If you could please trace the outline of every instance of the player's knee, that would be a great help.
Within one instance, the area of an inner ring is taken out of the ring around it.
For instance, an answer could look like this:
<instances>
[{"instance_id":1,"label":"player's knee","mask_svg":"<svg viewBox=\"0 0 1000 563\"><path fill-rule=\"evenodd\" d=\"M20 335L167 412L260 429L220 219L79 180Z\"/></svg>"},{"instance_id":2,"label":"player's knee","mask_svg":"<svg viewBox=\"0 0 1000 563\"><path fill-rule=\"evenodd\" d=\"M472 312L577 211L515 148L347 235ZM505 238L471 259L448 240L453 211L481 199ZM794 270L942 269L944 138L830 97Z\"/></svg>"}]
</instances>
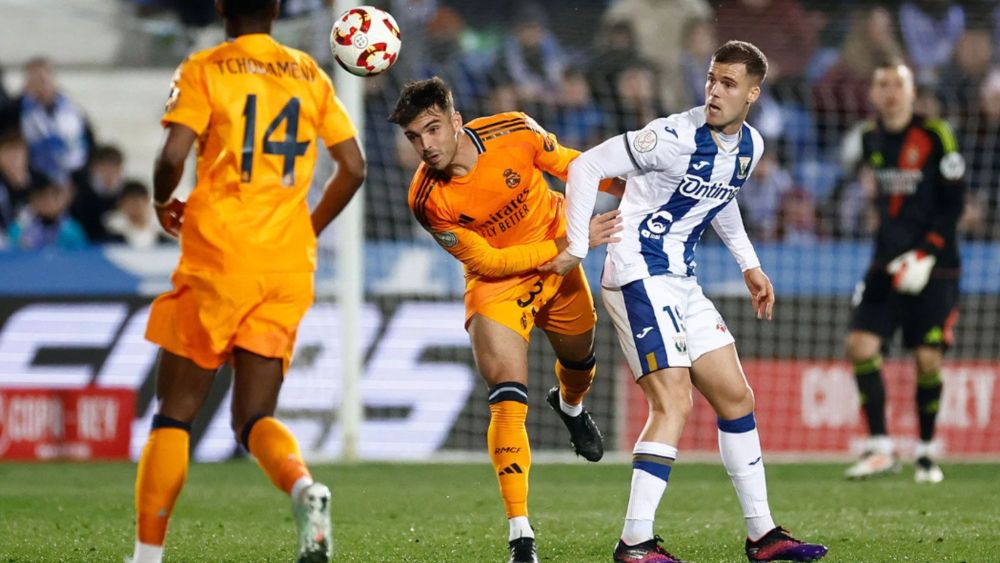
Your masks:
<instances>
[{"instance_id":1,"label":"player's knee","mask_svg":"<svg viewBox=\"0 0 1000 563\"><path fill-rule=\"evenodd\" d=\"M649 408L649 415L664 418L678 418L686 420L688 416L693 408L693 402L690 390L686 392L662 393L653 394L647 397L647 401Z\"/></svg>"},{"instance_id":2,"label":"player's knee","mask_svg":"<svg viewBox=\"0 0 1000 563\"><path fill-rule=\"evenodd\" d=\"M916 349L914 354L917 367L918 375L923 376L933 375L939 373L942 365L943 355L940 349L929 347L920 347Z\"/></svg>"},{"instance_id":3,"label":"player's knee","mask_svg":"<svg viewBox=\"0 0 1000 563\"><path fill-rule=\"evenodd\" d=\"M855 332L850 332L846 341L847 354L850 361L855 364L866 361L879 354L880 343L878 339L866 334Z\"/></svg>"}]
</instances>

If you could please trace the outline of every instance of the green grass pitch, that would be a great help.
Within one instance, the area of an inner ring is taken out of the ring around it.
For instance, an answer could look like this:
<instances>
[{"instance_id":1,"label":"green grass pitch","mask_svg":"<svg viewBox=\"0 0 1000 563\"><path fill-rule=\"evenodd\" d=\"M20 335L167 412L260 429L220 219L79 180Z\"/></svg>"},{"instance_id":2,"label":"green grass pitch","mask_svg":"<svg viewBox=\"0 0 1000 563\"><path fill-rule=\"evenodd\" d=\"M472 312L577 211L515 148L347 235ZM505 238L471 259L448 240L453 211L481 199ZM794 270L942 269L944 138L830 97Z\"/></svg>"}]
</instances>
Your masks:
<instances>
[{"instance_id":1,"label":"green grass pitch","mask_svg":"<svg viewBox=\"0 0 1000 563\"><path fill-rule=\"evenodd\" d=\"M946 480L940 485L915 485L910 468L899 475L861 483L845 482L839 465L774 463L768 466L771 504L777 521L798 535L830 546L828 561L1000 561L1000 466L985 464L945 464ZM505 562L506 523L490 466L483 464L373 464L316 466L312 472L334 490L335 561ZM0 562L79 561L119 562L132 550L132 504L134 464L0 464ZM254 464L246 461L192 466L168 534L166 561L292 561L294 548L294 526L286 497L274 489ZM624 464L595 464L537 464L532 467L530 505L542 561L580 562L607 561L621 527L631 469ZM743 561L743 523L732 488L720 464L679 463L675 468L656 525L669 550L693 562Z\"/></svg>"}]
</instances>

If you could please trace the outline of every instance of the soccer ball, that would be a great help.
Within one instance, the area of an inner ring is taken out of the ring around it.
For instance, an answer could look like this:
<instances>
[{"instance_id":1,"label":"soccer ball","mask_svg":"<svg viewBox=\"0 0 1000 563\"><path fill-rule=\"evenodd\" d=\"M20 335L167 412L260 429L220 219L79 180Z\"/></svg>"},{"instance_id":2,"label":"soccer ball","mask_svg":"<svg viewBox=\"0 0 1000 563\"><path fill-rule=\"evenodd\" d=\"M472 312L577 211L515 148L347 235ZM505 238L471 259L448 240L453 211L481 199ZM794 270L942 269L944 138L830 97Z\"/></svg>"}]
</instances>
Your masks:
<instances>
[{"instance_id":1,"label":"soccer ball","mask_svg":"<svg viewBox=\"0 0 1000 563\"><path fill-rule=\"evenodd\" d=\"M386 71L396 62L401 46L401 35L397 23L389 13L371 6L360 6L347 11L337 20L331 32L330 43L333 55L339 65L352 74L360 76L373 76Z\"/></svg>"}]
</instances>

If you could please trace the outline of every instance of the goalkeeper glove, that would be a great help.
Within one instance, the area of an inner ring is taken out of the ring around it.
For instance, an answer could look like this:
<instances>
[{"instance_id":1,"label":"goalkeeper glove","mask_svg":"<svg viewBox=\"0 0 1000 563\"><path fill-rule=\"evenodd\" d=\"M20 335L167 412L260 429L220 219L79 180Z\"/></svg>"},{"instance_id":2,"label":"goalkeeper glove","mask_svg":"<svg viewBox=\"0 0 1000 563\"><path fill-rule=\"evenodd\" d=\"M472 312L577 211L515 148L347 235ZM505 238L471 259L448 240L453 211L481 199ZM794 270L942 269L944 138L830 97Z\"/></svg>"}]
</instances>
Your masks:
<instances>
[{"instance_id":1,"label":"goalkeeper glove","mask_svg":"<svg viewBox=\"0 0 1000 563\"><path fill-rule=\"evenodd\" d=\"M936 262L935 257L921 250L910 250L893 259L887 266L886 270L892 277L893 287L900 293L916 295L923 291L927 284L932 270Z\"/></svg>"}]
</instances>

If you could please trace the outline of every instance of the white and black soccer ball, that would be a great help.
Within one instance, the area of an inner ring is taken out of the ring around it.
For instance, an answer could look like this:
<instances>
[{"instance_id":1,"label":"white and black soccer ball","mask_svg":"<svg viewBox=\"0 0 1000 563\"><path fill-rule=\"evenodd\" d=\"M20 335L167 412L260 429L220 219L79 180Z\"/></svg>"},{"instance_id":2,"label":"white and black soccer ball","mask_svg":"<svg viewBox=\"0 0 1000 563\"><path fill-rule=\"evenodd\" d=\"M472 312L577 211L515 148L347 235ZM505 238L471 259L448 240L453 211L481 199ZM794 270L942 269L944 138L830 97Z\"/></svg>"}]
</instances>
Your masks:
<instances>
[{"instance_id":1,"label":"white and black soccer ball","mask_svg":"<svg viewBox=\"0 0 1000 563\"><path fill-rule=\"evenodd\" d=\"M387 70L396 62L401 46L401 34L397 23L389 13L371 6L360 6L347 11L338 18L331 31L330 42L333 55L338 64L350 73L360 76L374 76Z\"/></svg>"}]
</instances>

